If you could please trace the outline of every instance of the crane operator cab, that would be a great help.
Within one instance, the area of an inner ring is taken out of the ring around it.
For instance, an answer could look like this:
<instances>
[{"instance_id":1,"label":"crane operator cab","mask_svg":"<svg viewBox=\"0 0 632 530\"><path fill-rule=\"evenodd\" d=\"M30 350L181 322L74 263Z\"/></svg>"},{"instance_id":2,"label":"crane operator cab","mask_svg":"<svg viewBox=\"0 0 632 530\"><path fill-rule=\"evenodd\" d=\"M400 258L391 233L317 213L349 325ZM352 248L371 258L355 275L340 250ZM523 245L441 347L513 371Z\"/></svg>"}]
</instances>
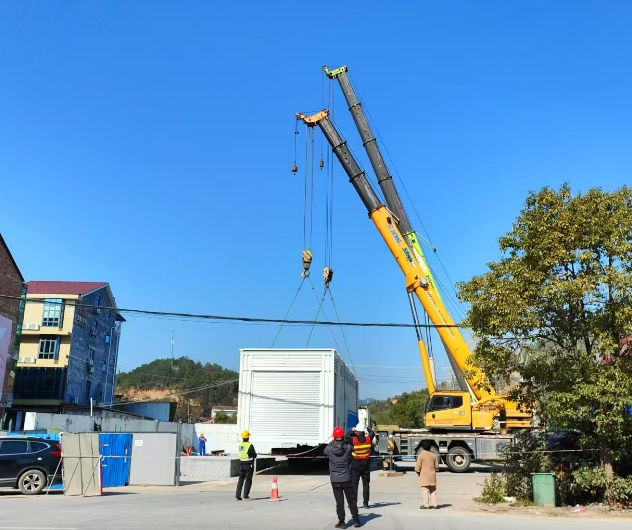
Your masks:
<instances>
[{"instance_id":1,"label":"crane operator cab","mask_svg":"<svg viewBox=\"0 0 632 530\"><path fill-rule=\"evenodd\" d=\"M493 426L493 421L497 411L483 410L473 410L470 400L470 396L468 392L451 391L452 392L436 392L432 394L427 404L426 411L426 427L434 431L441 430L490 430Z\"/></svg>"}]
</instances>

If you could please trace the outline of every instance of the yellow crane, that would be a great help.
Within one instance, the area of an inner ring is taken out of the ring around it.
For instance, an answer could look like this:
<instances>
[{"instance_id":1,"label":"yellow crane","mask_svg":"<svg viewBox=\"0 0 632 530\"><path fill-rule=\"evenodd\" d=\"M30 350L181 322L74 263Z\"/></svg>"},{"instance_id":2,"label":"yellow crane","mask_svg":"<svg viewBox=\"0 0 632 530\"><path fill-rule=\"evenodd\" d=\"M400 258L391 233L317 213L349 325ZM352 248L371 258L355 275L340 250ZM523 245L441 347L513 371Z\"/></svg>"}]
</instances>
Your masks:
<instances>
[{"instance_id":1,"label":"yellow crane","mask_svg":"<svg viewBox=\"0 0 632 530\"><path fill-rule=\"evenodd\" d=\"M384 171L377 181L386 184L390 201L388 205L382 204L365 174L348 148L347 144L332 121L327 109L310 116L300 113L295 117L309 127L319 127L345 171L367 210L369 216L395 259L405 278L406 289L410 296L417 331L419 350L430 396L426 413L426 426L433 432L449 431L454 432L488 431L497 426L503 429L520 429L533 426L531 411L523 411L513 402L495 392L485 375L479 369L468 364L471 352L438 293L415 234L405 214L401 201L390 176L384 177L388 172L381 156L369 152L370 146L377 146L359 105L355 104L349 106L361 131L371 162L383 167ZM431 363L425 344L419 333L419 326L413 296L417 298L437 331L461 385L461 391L436 391ZM344 67L332 72L326 71L330 77L340 77L347 72Z\"/></svg>"}]
</instances>

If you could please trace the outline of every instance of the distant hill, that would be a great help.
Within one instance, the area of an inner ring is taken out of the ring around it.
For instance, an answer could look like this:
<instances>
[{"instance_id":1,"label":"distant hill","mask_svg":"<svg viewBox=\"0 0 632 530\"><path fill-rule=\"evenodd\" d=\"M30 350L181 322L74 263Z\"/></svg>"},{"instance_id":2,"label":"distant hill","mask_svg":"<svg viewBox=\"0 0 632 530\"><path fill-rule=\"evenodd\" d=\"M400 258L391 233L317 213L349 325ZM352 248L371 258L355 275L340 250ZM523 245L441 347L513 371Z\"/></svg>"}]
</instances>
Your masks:
<instances>
[{"instance_id":1,"label":"distant hill","mask_svg":"<svg viewBox=\"0 0 632 530\"><path fill-rule=\"evenodd\" d=\"M237 405L238 382L239 374L233 370L226 369L216 364L196 362L186 357L175 359L158 359L130 371L118 374L116 383L117 393L122 394L125 401L131 401L151 399L173 399L179 402L177 415L179 419L196 421L211 416L212 406L225 405L233 406Z\"/></svg>"}]
</instances>

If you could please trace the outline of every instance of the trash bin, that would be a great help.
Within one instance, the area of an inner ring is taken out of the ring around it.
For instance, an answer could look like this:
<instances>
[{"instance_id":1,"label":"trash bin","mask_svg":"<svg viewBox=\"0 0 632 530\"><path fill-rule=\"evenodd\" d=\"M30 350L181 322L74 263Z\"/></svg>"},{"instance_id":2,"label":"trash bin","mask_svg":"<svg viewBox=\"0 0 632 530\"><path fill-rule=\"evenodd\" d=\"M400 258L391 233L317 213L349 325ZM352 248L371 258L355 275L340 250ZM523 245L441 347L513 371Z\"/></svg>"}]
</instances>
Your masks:
<instances>
[{"instance_id":1,"label":"trash bin","mask_svg":"<svg viewBox=\"0 0 632 530\"><path fill-rule=\"evenodd\" d=\"M555 506L556 502L555 487L555 475L551 473L532 473L533 498L535 506L544 506L548 505Z\"/></svg>"}]
</instances>

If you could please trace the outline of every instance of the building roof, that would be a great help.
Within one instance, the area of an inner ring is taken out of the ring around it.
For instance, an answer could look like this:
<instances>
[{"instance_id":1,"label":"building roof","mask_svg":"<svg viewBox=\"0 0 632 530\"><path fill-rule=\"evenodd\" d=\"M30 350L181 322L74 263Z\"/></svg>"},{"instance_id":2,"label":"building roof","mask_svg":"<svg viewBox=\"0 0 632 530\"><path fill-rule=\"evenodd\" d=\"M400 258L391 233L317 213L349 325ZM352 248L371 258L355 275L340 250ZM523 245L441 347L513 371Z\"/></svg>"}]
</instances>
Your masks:
<instances>
[{"instance_id":1,"label":"building roof","mask_svg":"<svg viewBox=\"0 0 632 530\"><path fill-rule=\"evenodd\" d=\"M116 320L120 322L126 322L124 318L118 311L115 300L108 282L93 282L71 281L31 281L27 283L27 299L29 295L59 295L84 296L100 289L105 288L113 304L112 309L116 310Z\"/></svg>"},{"instance_id":2,"label":"building roof","mask_svg":"<svg viewBox=\"0 0 632 530\"><path fill-rule=\"evenodd\" d=\"M53 281L31 281L27 283L27 290L28 294L48 294L71 295L83 296L97 290L108 286L107 282Z\"/></svg>"},{"instance_id":3,"label":"building roof","mask_svg":"<svg viewBox=\"0 0 632 530\"><path fill-rule=\"evenodd\" d=\"M21 272L6 243L0 232L0 246L2 246L5 248L7 253L15 268L19 275L22 282L24 282L24 279Z\"/></svg>"}]
</instances>

